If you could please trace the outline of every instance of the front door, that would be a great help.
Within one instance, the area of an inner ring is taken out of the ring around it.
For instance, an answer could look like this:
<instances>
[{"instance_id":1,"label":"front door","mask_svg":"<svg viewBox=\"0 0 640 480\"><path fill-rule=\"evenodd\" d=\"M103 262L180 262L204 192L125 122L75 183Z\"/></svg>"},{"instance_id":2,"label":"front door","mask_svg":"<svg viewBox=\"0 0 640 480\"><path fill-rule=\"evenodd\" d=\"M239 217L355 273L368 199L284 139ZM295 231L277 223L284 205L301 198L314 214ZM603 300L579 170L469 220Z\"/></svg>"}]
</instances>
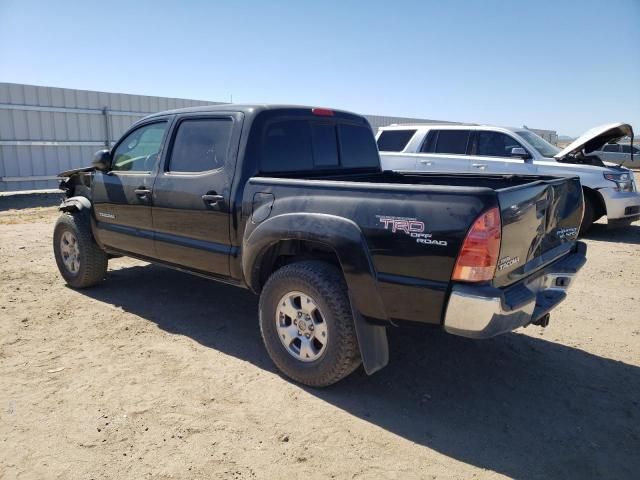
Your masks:
<instances>
[{"instance_id":1,"label":"front door","mask_svg":"<svg viewBox=\"0 0 640 480\"><path fill-rule=\"evenodd\" d=\"M126 135L116 145L112 151L112 166L109 172L95 172L92 185L92 200L96 223L96 235L103 244L114 249L150 257L154 256L153 230L151 215L152 188L157 168L159 155L168 123L165 119L145 124L134 129Z\"/></svg>"},{"instance_id":2,"label":"front door","mask_svg":"<svg viewBox=\"0 0 640 480\"><path fill-rule=\"evenodd\" d=\"M153 188L153 204L152 215L157 255L164 261L191 269L224 277L229 277L229 256L231 252L230 227L230 189L234 172L242 118L240 114L232 114L225 116L186 116L177 118L171 136L171 140L164 167L160 170Z\"/></svg>"},{"instance_id":3,"label":"front door","mask_svg":"<svg viewBox=\"0 0 640 480\"><path fill-rule=\"evenodd\" d=\"M513 148L522 148L527 151L519 142L509 135L501 132L491 131L475 131L470 141L469 156L471 167L470 171L480 173L513 174L536 174L537 168L530 159L525 159L512 156L511 153Z\"/></svg>"}]
</instances>

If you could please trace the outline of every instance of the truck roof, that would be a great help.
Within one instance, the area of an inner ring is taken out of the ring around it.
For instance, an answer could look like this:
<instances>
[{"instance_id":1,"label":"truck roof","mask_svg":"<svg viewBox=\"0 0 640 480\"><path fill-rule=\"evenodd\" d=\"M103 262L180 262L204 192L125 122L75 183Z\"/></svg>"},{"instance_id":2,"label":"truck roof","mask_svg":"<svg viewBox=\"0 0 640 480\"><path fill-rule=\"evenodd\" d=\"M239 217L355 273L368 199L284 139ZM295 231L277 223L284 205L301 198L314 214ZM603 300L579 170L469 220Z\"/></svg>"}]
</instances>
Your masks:
<instances>
[{"instance_id":1,"label":"truck roof","mask_svg":"<svg viewBox=\"0 0 640 480\"><path fill-rule=\"evenodd\" d=\"M153 113L143 118L146 119L158 116L189 113L206 113L229 112L241 112L251 116L266 110L311 110L316 109L331 110L332 112L350 116L355 116L365 118L360 115L347 111L331 108L312 106L297 105L277 104L238 104L231 103L227 104L216 104L176 109Z\"/></svg>"}]
</instances>

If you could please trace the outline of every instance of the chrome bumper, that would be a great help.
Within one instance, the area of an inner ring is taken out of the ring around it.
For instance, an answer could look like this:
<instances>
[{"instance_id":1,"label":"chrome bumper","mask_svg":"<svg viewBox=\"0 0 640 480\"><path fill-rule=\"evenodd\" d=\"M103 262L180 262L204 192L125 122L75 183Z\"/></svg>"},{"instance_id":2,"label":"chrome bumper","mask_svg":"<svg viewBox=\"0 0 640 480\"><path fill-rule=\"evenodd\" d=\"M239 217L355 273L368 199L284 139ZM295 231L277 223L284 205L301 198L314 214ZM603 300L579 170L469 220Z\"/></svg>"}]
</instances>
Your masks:
<instances>
[{"instance_id":1,"label":"chrome bumper","mask_svg":"<svg viewBox=\"0 0 640 480\"><path fill-rule=\"evenodd\" d=\"M536 322L547 314L566 298L566 291L572 284L575 276L586 261L586 244L577 241L576 251L546 267L535 275L505 289L501 289L489 286L481 286L466 284L455 284L450 295L444 321L444 329L452 334L473 338L488 338Z\"/></svg>"}]
</instances>

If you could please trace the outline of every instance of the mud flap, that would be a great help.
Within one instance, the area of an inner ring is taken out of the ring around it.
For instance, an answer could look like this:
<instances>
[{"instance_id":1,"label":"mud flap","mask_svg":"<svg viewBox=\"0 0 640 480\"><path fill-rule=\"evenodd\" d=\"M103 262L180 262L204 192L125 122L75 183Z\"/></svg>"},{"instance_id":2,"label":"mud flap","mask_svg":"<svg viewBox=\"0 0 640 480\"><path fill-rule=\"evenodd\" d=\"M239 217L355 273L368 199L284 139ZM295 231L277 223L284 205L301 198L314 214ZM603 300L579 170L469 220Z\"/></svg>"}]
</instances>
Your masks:
<instances>
[{"instance_id":1,"label":"mud flap","mask_svg":"<svg viewBox=\"0 0 640 480\"><path fill-rule=\"evenodd\" d=\"M373 324L367 321L353 306L353 302L351 302L354 321L359 348L361 354L363 366L367 375L371 375L385 367L388 363L389 359L389 350L386 330L386 326Z\"/></svg>"}]
</instances>

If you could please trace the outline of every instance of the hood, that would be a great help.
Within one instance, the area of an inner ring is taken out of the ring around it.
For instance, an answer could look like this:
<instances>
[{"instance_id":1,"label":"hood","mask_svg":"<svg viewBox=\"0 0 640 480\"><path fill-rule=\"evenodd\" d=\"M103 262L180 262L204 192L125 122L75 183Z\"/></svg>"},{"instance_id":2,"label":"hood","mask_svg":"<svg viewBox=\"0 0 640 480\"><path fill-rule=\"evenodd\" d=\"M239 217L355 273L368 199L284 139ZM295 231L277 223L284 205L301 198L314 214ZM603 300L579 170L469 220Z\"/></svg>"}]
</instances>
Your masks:
<instances>
[{"instance_id":1,"label":"hood","mask_svg":"<svg viewBox=\"0 0 640 480\"><path fill-rule=\"evenodd\" d=\"M589 130L553 157L557 159L561 159L570 155L574 155L584 150L587 155L603 146L605 144L626 136L633 137L633 131L631 125L622 123L613 123L593 128Z\"/></svg>"}]
</instances>

